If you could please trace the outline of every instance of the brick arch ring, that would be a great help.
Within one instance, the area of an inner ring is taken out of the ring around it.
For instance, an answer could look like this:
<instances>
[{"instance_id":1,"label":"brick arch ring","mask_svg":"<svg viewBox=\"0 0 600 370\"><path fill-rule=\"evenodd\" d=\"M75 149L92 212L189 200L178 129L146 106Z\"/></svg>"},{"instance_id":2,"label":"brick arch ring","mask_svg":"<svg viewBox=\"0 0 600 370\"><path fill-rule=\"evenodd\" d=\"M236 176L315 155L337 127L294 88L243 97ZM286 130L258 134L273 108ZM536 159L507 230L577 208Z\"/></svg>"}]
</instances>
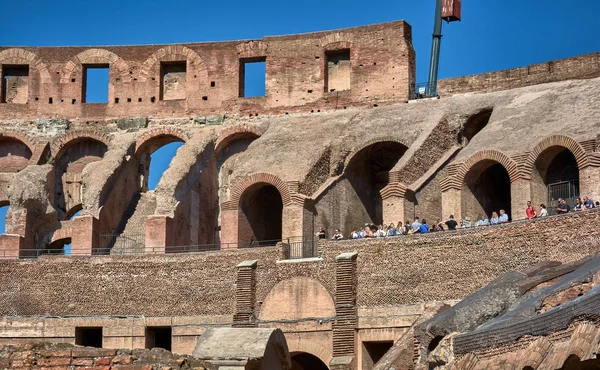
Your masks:
<instances>
[{"instance_id":1,"label":"brick arch ring","mask_svg":"<svg viewBox=\"0 0 600 370\"><path fill-rule=\"evenodd\" d=\"M0 65L5 64L26 64L36 69L40 75L42 83L47 83L51 81L51 76L49 71L46 65L42 59L36 54L28 50L20 48L10 48L0 52Z\"/></svg>"},{"instance_id":2,"label":"brick arch ring","mask_svg":"<svg viewBox=\"0 0 600 370\"><path fill-rule=\"evenodd\" d=\"M312 355L320 359L325 365L329 366L333 356L332 352L328 350L328 349L312 340L303 340L298 342L292 339L288 341L288 349L291 354L297 352L307 353Z\"/></svg>"},{"instance_id":3,"label":"brick arch ring","mask_svg":"<svg viewBox=\"0 0 600 370\"><path fill-rule=\"evenodd\" d=\"M208 81L208 71L204 61L194 50L182 45L170 45L158 50L145 60L140 69L139 76L140 83L147 80L152 72L156 64L160 64L161 61L177 61L182 59L187 61L187 74L193 70L198 74L200 78Z\"/></svg>"},{"instance_id":4,"label":"brick arch ring","mask_svg":"<svg viewBox=\"0 0 600 370\"><path fill-rule=\"evenodd\" d=\"M521 178L520 174L518 170L518 166L516 162L505 154L496 150L484 150L475 153L468 159L462 163L455 176L458 184L462 186L469 171L477 164L483 161L489 160L494 161L502 165L508 173L511 183Z\"/></svg>"},{"instance_id":5,"label":"brick arch ring","mask_svg":"<svg viewBox=\"0 0 600 370\"><path fill-rule=\"evenodd\" d=\"M284 207L292 204L292 196L288 184L278 177L274 175L266 173L257 173L245 178L232 189L229 204L233 209L239 209L240 200L244 192L253 186L259 184L266 184L274 186L279 191L282 201Z\"/></svg>"},{"instance_id":6,"label":"brick arch ring","mask_svg":"<svg viewBox=\"0 0 600 370\"><path fill-rule=\"evenodd\" d=\"M346 156L344 166L344 170L348 166L358 153L368 147L379 143L388 142L394 142L403 145L407 150L409 146L402 138L387 137L383 137L379 137L371 140L358 146L354 147L348 156Z\"/></svg>"},{"instance_id":7,"label":"brick arch ring","mask_svg":"<svg viewBox=\"0 0 600 370\"><path fill-rule=\"evenodd\" d=\"M126 78L130 78L127 72L129 68L127 63L118 55L106 49L92 48L93 49L88 49L74 56L67 62L63 68L60 81L62 83L70 83L73 73L82 69L84 64L109 64L111 69L113 69L113 74L119 76Z\"/></svg>"},{"instance_id":8,"label":"brick arch ring","mask_svg":"<svg viewBox=\"0 0 600 370\"><path fill-rule=\"evenodd\" d=\"M261 137L263 133L258 128L241 126L225 129L220 135L216 142L215 147L215 154L217 155L224 149L232 142L238 139L249 137L255 139Z\"/></svg>"},{"instance_id":9,"label":"brick arch ring","mask_svg":"<svg viewBox=\"0 0 600 370\"><path fill-rule=\"evenodd\" d=\"M102 143L108 147L110 140L108 136L104 134L97 131L88 130L86 131L79 131L71 132L58 138L52 143L51 148L51 152L56 161L65 153L65 152L69 147L78 141L88 139L97 141Z\"/></svg>"},{"instance_id":10,"label":"brick arch ring","mask_svg":"<svg viewBox=\"0 0 600 370\"><path fill-rule=\"evenodd\" d=\"M170 127L158 127L145 132L136 140L135 154L138 155L143 148L149 143L156 138L163 136L171 136L176 138L180 140L185 143L188 139L188 135L182 130L178 128Z\"/></svg>"},{"instance_id":11,"label":"brick arch ring","mask_svg":"<svg viewBox=\"0 0 600 370\"><path fill-rule=\"evenodd\" d=\"M529 154L524 166L528 174L532 174L535 167L535 163L541 154L547 149L554 146L562 147L568 149L575 157L577 165L580 170L590 164L587 153L579 143L570 137L561 135L554 135L544 139L537 144Z\"/></svg>"},{"instance_id":12,"label":"brick arch ring","mask_svg":"<svg viewBox=\"0 0 600 370\"><path fill-rule=\"evenodd\" d=\"M8 129L5 129L0 132L0 137L3 137L18 141L24 144L31 152L31 157L29 161L29 165L36 165L41 163L43 155L48 145L46 142L40 142L26 134L16 131Z\"/></svg>"}]
</instances>

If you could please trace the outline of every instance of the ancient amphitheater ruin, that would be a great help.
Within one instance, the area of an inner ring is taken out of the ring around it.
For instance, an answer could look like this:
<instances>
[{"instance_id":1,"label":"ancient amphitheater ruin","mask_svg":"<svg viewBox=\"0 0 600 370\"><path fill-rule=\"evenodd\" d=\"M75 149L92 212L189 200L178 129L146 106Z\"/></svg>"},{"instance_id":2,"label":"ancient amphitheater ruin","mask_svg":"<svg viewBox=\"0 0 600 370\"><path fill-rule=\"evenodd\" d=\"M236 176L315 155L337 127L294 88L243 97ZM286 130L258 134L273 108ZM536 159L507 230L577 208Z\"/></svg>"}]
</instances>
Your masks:
<instances>
[{"instance_id":1,"label":"ancient amphitheater ruin","mask_svg":"<svg viewBox=\"0 0 600 370\"><path fill-rule=\"evenodd\" d=\"M0 367L74 369L79 367L153 369L210 367L191 358L199 338L209 338L218 327L262 328L259 342L276 351L290 350L282 369L592 369L599 368L600 304L598 248L600 208L525 221L525 202L546 203L552 211L558 197L587 196L600 201L600 52L519 68L439 81L439 99L415 99L415 59L410 24L400 21L341 30L240 41L167 45L93 47L0 47L0 205L9 206L5 233L0 236L0 345ZM357 225L400 223L418 216L436 222L450 217L474 219L504 208L512 220L508 224L398 237L330 241L335 228L347 237ZM154 191L147 188L151 153L171 142L183 142ZM109 68L108 102L86 103L87 70ZM253 62L266 62L266 95L245 98L244 67ZM162 347L184 357L152 355L152 347ZM314 239L320 227L325 229L328 239ZM260 368L246 364L221 369ZM103 348L71 347L69 343Z\"/></svg>"}]
</instances>

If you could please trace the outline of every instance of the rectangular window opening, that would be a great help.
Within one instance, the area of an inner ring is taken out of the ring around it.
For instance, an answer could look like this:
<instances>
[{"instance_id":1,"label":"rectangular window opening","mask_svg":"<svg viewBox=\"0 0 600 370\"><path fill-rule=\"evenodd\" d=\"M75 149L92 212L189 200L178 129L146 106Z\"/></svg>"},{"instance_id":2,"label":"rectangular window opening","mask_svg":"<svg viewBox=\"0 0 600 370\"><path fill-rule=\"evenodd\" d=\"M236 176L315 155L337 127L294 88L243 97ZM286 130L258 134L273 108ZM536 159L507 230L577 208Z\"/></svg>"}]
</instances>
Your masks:
<instances>
[{"instance_id":1,"label":"rectangular window opening","mask_svg":"<svg viewBox=\"0 0 600 370\"><path fill-rule=\"evenodd\" d=\"M240 66L239 77L240 81L239 94L240 97L253 97L266 96L266 57L258 57L260 58L240 59Z\"/></svg>"},{"instance_id":2,"label":"rectangular window opening","mask_svg":"<svg viewBox=\"0 0 600 370\"><path fill-rule=\"evenodd\" d=\"M363 369L372 369L377 362L382 358L393 345L393 341L379 341L377 342L362 342L363 346Z\"/></svg>"},{"instance_id":3,"label":"rectangular window opening","mask_svg":"<svg viewBox=\"0 0 600 370\"><path fill-rule=\"evenodd\" d=\"M350 51L349 49L344 49L342 50L338 50L327 52L325 54L325 92L330 92L348 90L350 89L351 74Z\"/></svg>"},{"instance_id":4,"label":"rectangular window opening","mask_svg":"<svg viewBox=\"0 0 600 370\"><path fill-rule=\"evenodd\" d=\"M101 327L76 327L75 332L75 344L78 345L90 347L102 348L103 332Z\"/></svg>"},{"instance_id":5,"label":"rectangular window opening","mask_svg":"<svg viewBox=\"0 0 600 370\"><path fill-rule=\"evenodd\" d=\"M171 351L172 349L171 345L172 343L172 327L147 327L145 335L145 348L149 349L156 348L162 348Z\"/></svg>"},{"instance_id":6,"label":"rectangular window opening","mask_svg":"<svg viewBox=\"0 0 600 370\"><path fill-rule=\"evenodd\" d=\"M177 100L186 99L186 61L179 62L169 62L161 63L160 74L160 100Z\"/></svg>"},{"instance_id":7,"label":"rectangular window opening","mask_svg":"<svg viewBox=\"0 0 600 370\"><path fill-rule=\"evenodd\" d=\"M2 65L2 75L0 95L0 102L3 103L26 104L28 100L29 69L29 65Z\"/></svg>"},{"instance_id":8,"label":"rectangular window opening","mask_svg":"<svg viewBox=\"0 0 600 370\"><path fill-rule=\"evenodd\" d=\"M83 74L82 103L108 103L109 75L109 65L101 65L83 65Z\"/></svg>"}]
</instances>

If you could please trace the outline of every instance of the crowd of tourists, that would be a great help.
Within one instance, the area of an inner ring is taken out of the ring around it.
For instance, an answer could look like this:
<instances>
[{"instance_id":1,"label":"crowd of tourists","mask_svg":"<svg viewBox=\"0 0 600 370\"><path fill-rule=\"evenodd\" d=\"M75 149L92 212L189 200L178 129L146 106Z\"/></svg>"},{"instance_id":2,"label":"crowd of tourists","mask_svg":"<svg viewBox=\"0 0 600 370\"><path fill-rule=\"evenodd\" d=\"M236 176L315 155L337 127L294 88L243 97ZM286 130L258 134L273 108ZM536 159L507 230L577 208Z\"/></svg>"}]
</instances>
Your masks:
<instances>
[{"instance_id":1,"label":"crowd of tourists","mask_svg":"<svg viewBox=\"0 0 600 370\"><path fill-rule=\"evenodd\" d=\"M413 222L407 221L403 224L401 220L396 224L393 223L380 225L376 225L368 223L361 227L354 228L347 239L377 238L417 234L424 234L448 230L451 231L461 228L465 228L487 226L503 224L509 222L509 215L502 208L498 212L493 211L489 220L486 215L481 215L473 224L469 217L465 217L457 222L454 218L454 215L450 215L448 220L444 222L440 221L429 225L426 219L420 219L417 215ZM573 208L562 198L558 198L558 204L555 209L555 214L562 214L600 207L600 202L594 202L586 196L582 197L577 197ZM549 215L547 207L544 203L539 205L539 213L529 200L525 212L527 219L544 217ZM341 240L345 238L338 228L330 239L335 240ZM327 239L326 231L321 227L316 235L320 239Z\"/></svg>"}]
</instances>

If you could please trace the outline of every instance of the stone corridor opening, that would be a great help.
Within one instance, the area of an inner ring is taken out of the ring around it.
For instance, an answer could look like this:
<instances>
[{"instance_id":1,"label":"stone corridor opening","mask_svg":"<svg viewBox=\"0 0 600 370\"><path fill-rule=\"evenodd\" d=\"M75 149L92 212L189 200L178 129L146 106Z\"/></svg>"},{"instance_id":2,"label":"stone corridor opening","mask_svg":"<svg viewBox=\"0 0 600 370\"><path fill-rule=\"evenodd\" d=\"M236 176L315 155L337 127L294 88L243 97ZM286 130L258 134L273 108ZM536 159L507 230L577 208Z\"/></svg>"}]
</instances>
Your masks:
<instances>
[{"instance_id":1,"label":"stone corridor opening","mask_svg":"<svg viewBox=\"0 0 600 370\"><path fill-rule=\"evenodd\" d=\"M319 358L309 353L303 352L296 352L291 354L292 366L292 370L329 370L328 366Z\"/></svg>"},{"instance_id":2,"label":"stone corridor opening","mask_svg":"<svg viewBox=\"0 0 600 370\"><path fill-rule=\"evenodd\" d=\"M407 147L400 143L392 141L385 141L370 145L356 153L351 160L345 172L345 176L352 187L354 199L348 199L347 210L348 214L344 222L345 233L354 227L363 224L367 221L378 225L383 223L383 213L382 200L380 190L389 183L389 172L397 163L406 151Z\"/></svg>"},{"instance_id":3,"label":"stone corridor opening","mask_svg":"<svg viewBox=\"0 0 600 370\"><path fill-rule=\"evenodd\" d=\"M502 164L492 160L483 160L474 165L465 176L462 193L462 219L469 217L473 225L484 214L488 219L494 211L498 213L500 209L504 209L511 218L512 213L511 206L511 184L509 174Z\"/></svg>"},{"instance_id":4,"label":"stone corridor opening","mask_svg":"<svg viewBox=\"0 0 600 370\"><path fill-rule=\"evenodd\" d=\"M262 183L258 183L245 190L240 199L240 209L238 238L240 246L256 246L275 245L282 237L283 203L281 195L276 187L270 184Z\"/></svg>"},{"instance_id":5,"label":"stone corridor opening","mask_svg":"<svg viewBox=\"0 0 600 370\"><path fill-rule=\"evenodd\" d=\"M28 146L19 140L8 137L4 137L0 136L0 172L15 173L25 168L29 163L32 156L32 152Z\"/></svg>"},{"instance_id":6,"label":"stone corridor opening","mask_svg":"<svg viewBox=\"0 0 600 370\"><path fill-rule=\"evenodd\" d=\"M580 196L580 176L577 161L573 153L569 150L560 146L553 146L543 151L537 158L532 175L532 185L535 204L546 203L548 207L555 207L558 203L558 198L564 198L569 204L573 205L575 197Z\"/></svg>"}]
</instances>

